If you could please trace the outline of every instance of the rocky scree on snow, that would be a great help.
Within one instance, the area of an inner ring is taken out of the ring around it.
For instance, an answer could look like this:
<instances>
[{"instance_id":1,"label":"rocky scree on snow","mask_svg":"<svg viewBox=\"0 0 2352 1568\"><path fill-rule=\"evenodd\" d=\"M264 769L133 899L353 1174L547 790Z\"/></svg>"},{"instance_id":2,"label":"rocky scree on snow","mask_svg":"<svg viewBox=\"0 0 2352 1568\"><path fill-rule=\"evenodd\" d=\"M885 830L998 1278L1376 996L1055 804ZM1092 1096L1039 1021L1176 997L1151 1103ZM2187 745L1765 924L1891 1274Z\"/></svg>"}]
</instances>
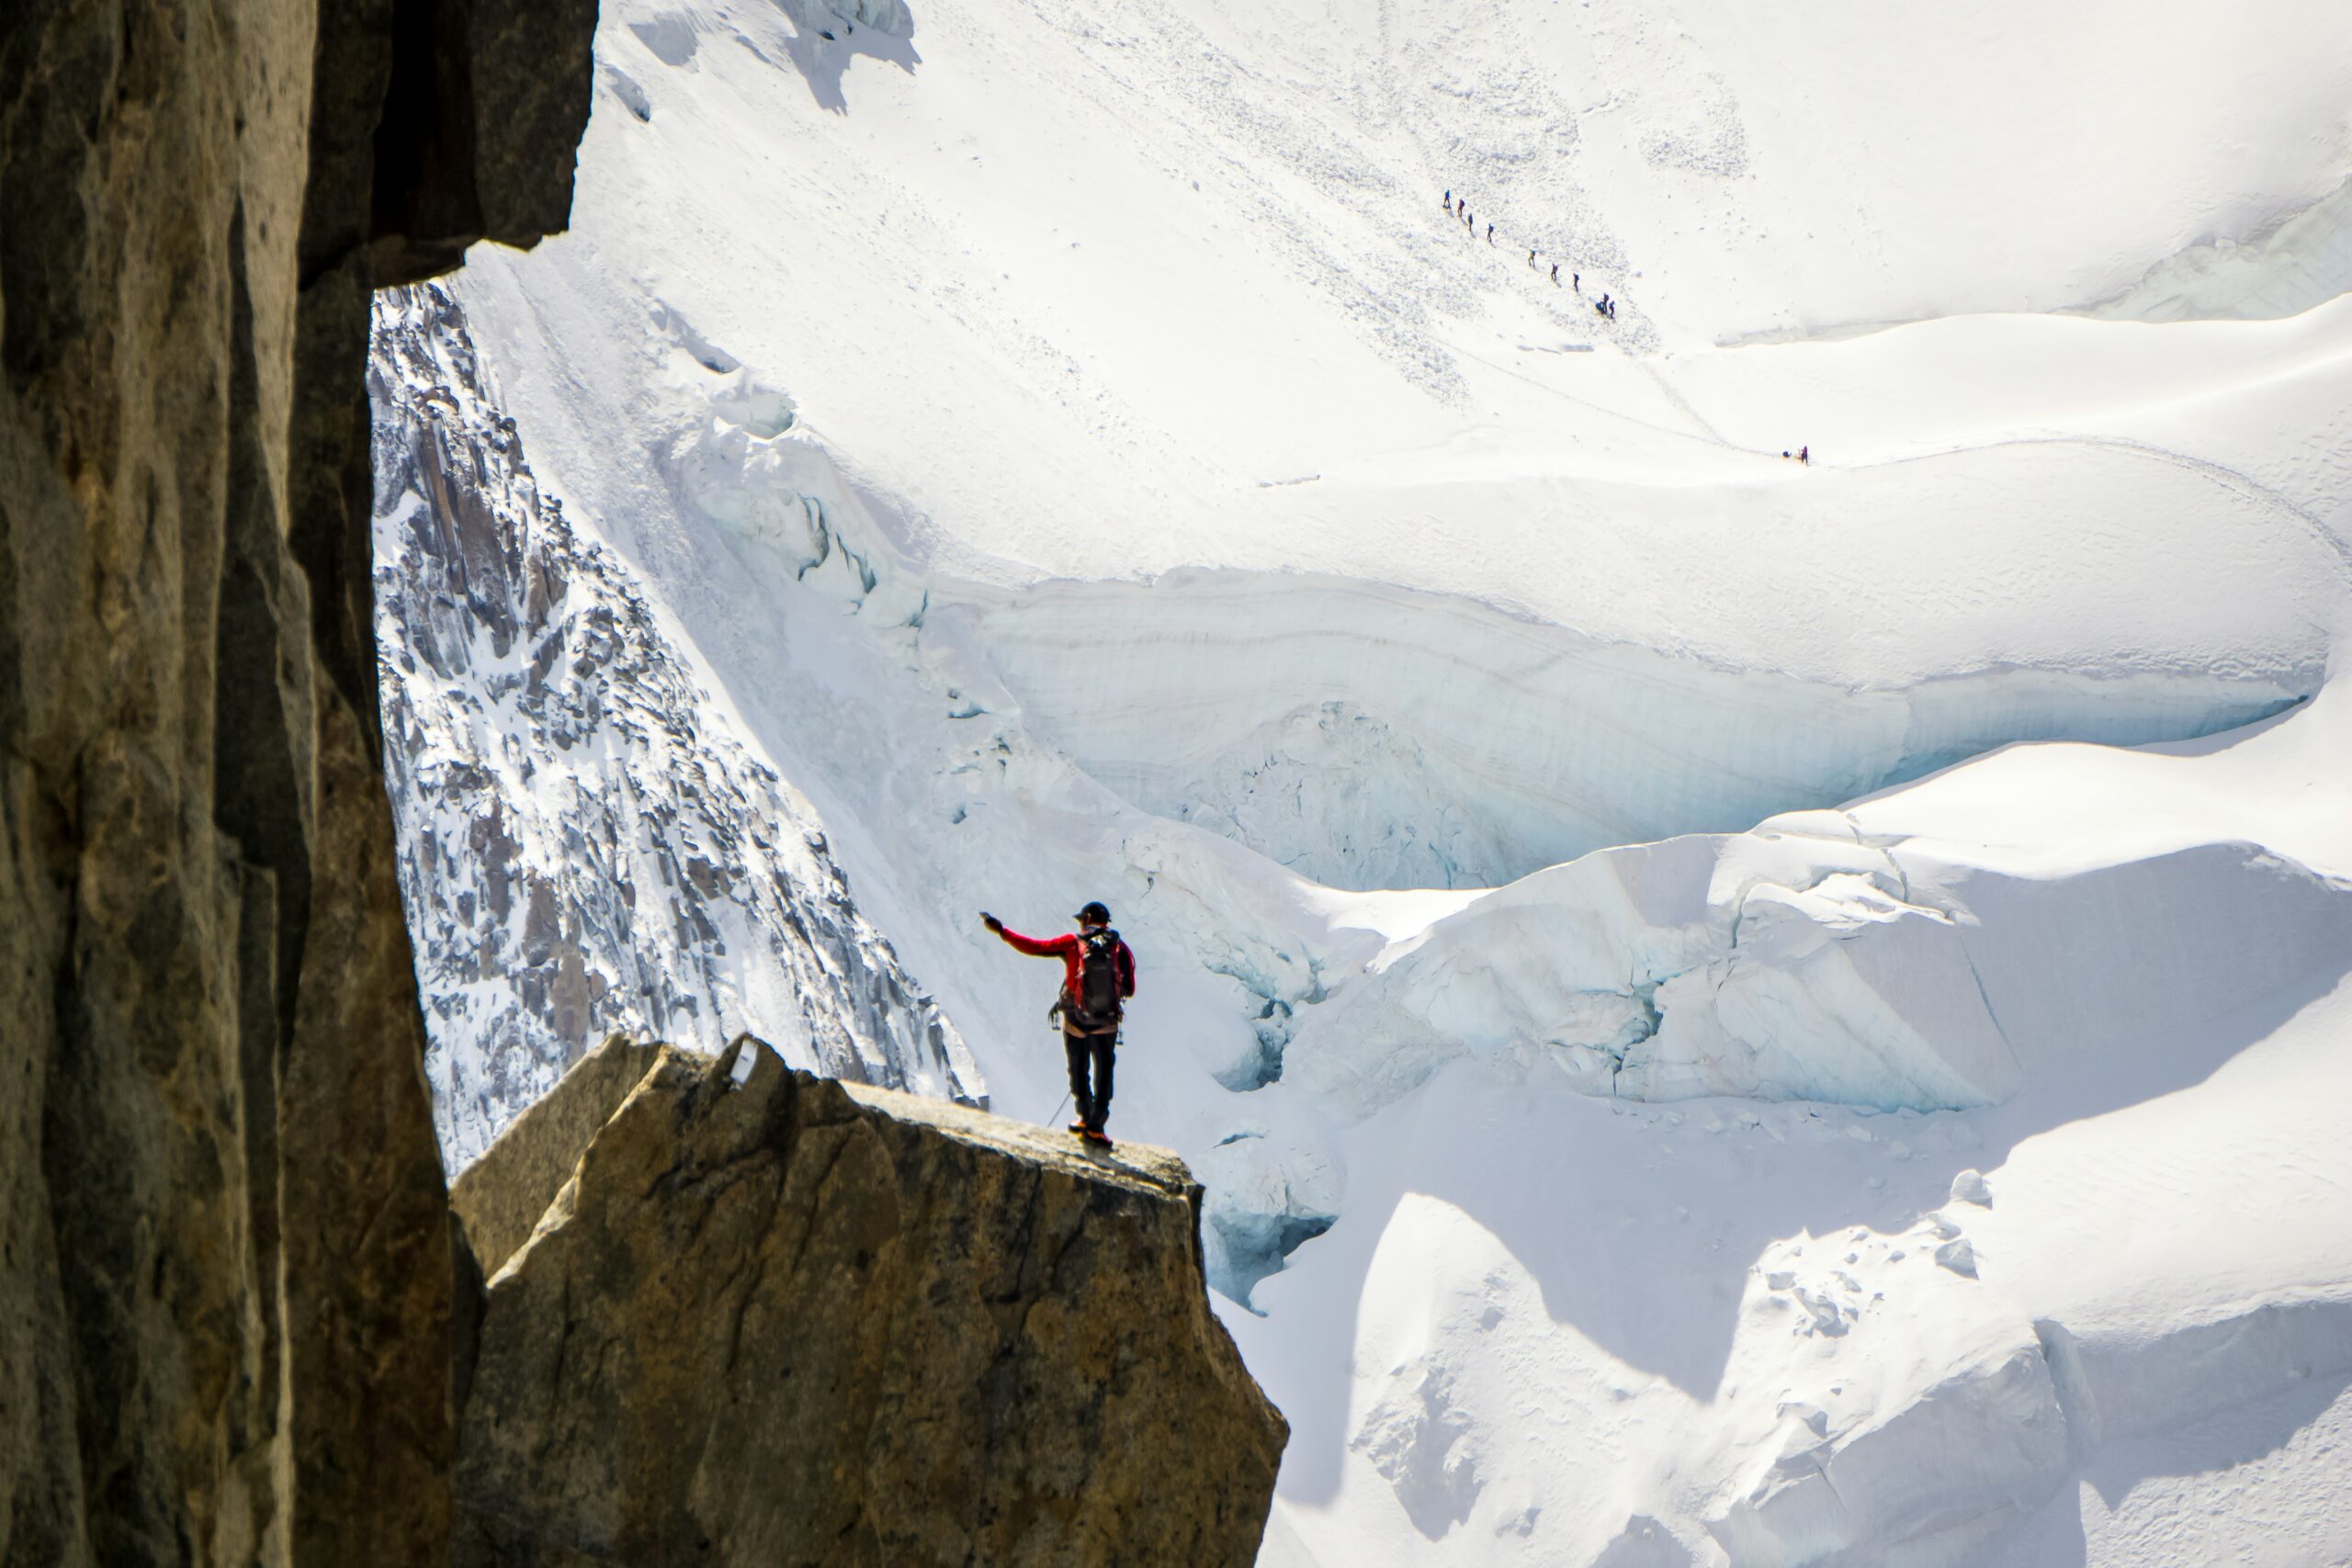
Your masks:
<instances>
[{"instance_id":1,"label":"rocky scree on snow","mask_svg":"<svg viewBox=\"0 0 2352 1568\"><path fill-rule=\"evenodd\" d=\"M602 1035L619 1029L716 1049L746 1029L774 1039L790 1062L825 1075L986 1104L982 1076L956 1030L856 906L812 807L759 756L668 636L630 570L540 489L448 291L429 284L378 296L368 376L376 417L376 610L388 779L399 828L401 883L427 1002L428 1064L446 1155L462 1166Z\"/></svg>"}]
</instances>

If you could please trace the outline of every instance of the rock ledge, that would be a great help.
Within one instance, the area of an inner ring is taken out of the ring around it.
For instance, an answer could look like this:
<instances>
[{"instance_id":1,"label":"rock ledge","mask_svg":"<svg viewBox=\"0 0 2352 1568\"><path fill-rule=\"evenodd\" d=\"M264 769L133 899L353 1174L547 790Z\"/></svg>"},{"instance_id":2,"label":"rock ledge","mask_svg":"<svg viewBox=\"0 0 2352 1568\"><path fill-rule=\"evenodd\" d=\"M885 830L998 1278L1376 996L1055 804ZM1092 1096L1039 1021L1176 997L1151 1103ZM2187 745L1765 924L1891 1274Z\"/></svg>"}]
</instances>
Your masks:
<instances>
[{"instance_id":1,"label":"rock ledge","mask_svg":"<svg viewBox=\"0 0 2352 1568\"><path fill-rule=\"evenodd\" d=\"M1136 1145L1104 1152L972 1109L802 1075L749 1038L715 1058L615 1039L592 1054L457 1182L451 1202L484 1273L458 1472L458 1562L1247 1564L1255 1557L1287 1427L1248 1375L1204 1296L1198 1242L1199 1186L1174 1154Z\"/></svg>"}]
</instances>

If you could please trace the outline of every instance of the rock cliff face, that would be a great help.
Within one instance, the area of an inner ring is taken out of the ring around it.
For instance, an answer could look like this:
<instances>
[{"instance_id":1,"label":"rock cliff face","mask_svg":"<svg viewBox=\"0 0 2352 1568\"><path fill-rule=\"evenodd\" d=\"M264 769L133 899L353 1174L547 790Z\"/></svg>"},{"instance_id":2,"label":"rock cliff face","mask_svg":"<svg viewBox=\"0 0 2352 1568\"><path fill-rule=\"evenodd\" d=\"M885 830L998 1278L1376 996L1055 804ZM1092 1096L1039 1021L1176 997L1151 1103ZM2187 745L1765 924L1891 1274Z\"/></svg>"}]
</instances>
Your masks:
<instances>
[{"instance_id":1,"label":"rock cliff face","mask_svg":"<svg viewBox=\"0 0 2352 1568\"><path fill-rule=\"evenodd\" d=\"M481 235L526 245L567 219L574 148L589 107L594 0L521 7L501 0L34 0L0 7L0 1562L435 1562L447 1542L452 1245L420 1061L423 1038L379 756L369 608L368 413L362 379L370 290L444 268Z\"/></svg>"},{"instance_id":2,"label":"rock cliff face","mask_svg":"<svg viewBox=\"0 0 2352 1568\"><path fill-rule=\"evenodd\" d=\"M1132 1145L1108 1154L973 1110L806 1076L747 1038L718 1058L608 1042L458 1180L452 1200L488 1280L461 1425L458 1563L1247 1564L1255 1555L1287 1428L1253 1383L1206 1302L1198 1244L1199 1188L1174 1156Z\"/></svg>"},{"instance_id":3,"label":"rock cliff face","mask_svg":"<svg viewBox=\"0 0 2352 1568\"><path fill-rule=\"evenodd\" d=\"M857 907L812 807L766 763L667 632L628 567L541 490L448 291L428 283L378 296L368 378L376 415L376 608L388 779L399 829L400 876L428 1008L428 1067L446 1149L454 1166L470 1159L595 1040L616 1029L718 1050L740 1032L768 1037L792 1064L834 1077L985 1104L981 1077L961 1038Z\"/></svg>"}]
</instances>

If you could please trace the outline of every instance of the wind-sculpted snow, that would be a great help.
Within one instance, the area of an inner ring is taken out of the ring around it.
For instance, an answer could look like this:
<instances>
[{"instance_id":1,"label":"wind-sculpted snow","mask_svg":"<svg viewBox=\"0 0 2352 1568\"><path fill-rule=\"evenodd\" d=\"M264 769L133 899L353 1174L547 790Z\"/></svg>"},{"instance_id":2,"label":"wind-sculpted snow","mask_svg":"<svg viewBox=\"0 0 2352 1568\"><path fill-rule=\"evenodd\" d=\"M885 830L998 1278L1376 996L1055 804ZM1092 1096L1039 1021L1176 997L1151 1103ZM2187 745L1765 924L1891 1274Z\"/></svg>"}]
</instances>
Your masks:
<instances>
[{"instance_id":1,"label":"wind-sculpted snow","mask_svg":"<svg viewBox=\"0 0 2352 1568\"><path fill-rule=\"evenodd\" d=\"M2140 749L2023 744L1834 811L1787 813L1750 831L1610 850L1388 930L1372 958L1323 962L1329 1000L1299 1009L1272 1096L1363 1119L1317 1155L1349 1173L1333 1229L1254 1290L1244 1349L1293 1371L1272 1392L1307 1410L1333 1375L1352 1388L1340 1413L1300 1425L1301 1445L1394 1491L1380 1515L1451 1551L1493 1539L1531 1562L2032 1565L2080 1561L2177 1562L2214 1560L2236 1528L2190 1504L2221 1471L2282 1515L2259 1562L2300 1562L2352 1527L2338 1503L2294 1504L2296 1483L2329 1485L2352 1413L2352 1170L2317 1131L2349 1111L2341 1057L2352 990L2352 839L2335 784L2352 757L2352 688L2334 683L2307 708L2222 737ZM1299 1543L1272 1563L1349 1561L1351 1518L1316 1506L1329 1470L1300 1471ZM1340 1370L1306 1344L1320 1280L1362 1279ZM1570 1474L1600 1517L1556 1517L1546 1500Z\"/></svg>"},{"instance_id":2,"label":"wind-sculpted snow","mask_svg":"<svg viewBox=\"0 0 2352 1568\"><path fill-rule=\"evenodd\" d=\"M1556 1067L1590 1092L1656 1100L1728 1095L1925 1111L1996 1104L2068 1056L2206 1020L2352 965L2352 885L2253 843L2126 840L2101 857L2096 838L2076 839L2071 863L1985 863L1962 848L1920 840L1901 825L1995 759L1848 811L1789 813L1741 835L1695 836L1601 852L1489 894L1384 953L1297 1023L1284 1057L1288 1082L1363 1116L1396 1100L1456 1055L1503 1055ZM2147 759L2193 773L2197 759Z\"/></svg>"},{"instance_id":3,"label":"wind-sculpted snow","mask_svg":"<svg viewBox=\"0 0 2352 1568\"><path fill-rule=\"evenodd\" d=\"M625 568L537 487L513 421L502 415L453 299L435 284L379 297L370 355L377 470L376 581L385 750L401 845L401 879L427 1010L436 1112L449 1161L461 1165L608 1031L716 1047L747 1029L775 1041L794 1064L835 1077L985 1103L982 1077L955 1029L857 908L809 805L754 753L679 649Z\"/></svg>"},{"instance_id":4,"label":"wind-sculpted snow","mask_svg":"<svg viewBox=\"0 0 2352 1568\"><path fill-rule=\"evenodd\" d=\"M2008 1534L2045 1502L2068 1454L2067 1430L2045 1361L2030 1343L1996 1361L1970 1368L1930 1387L1885 1423L1837 1442L1792 1444L1738 1501L1707 1527L1733 1562L1746 1568L1784 1568L1828 1560L1859 1547L1891 1562L1966 1562Z\"/></svg>"}]
</instances>

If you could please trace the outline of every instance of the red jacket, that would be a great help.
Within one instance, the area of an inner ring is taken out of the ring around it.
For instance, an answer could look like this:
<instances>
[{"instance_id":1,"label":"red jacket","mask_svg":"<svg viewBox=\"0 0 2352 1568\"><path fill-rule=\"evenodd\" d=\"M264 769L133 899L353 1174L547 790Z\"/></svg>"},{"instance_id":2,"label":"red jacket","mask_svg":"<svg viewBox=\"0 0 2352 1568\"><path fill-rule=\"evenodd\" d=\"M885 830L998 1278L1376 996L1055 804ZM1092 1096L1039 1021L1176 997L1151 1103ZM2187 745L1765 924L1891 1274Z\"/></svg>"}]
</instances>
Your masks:
<instances>
[{"instance_id":1,"label":"red jacket","mask_svg":"<svg viewBox=\"0 0 2352 1568\"><path fill-rule=\"evenodd\" d=\"M1004 942L1018 951L1033 956L1059 956L1065 964L1065 980L1061 995L1075 1003L1081 971L1082 945L1079 934L1068 933L1045 941L1029 937L1004 927L999 932ZM1132 998L1135 993L1136 970L1133 953L1122 938L1116 942L1115 960L1121 998Z\"/></svg>"}]
</instances>

